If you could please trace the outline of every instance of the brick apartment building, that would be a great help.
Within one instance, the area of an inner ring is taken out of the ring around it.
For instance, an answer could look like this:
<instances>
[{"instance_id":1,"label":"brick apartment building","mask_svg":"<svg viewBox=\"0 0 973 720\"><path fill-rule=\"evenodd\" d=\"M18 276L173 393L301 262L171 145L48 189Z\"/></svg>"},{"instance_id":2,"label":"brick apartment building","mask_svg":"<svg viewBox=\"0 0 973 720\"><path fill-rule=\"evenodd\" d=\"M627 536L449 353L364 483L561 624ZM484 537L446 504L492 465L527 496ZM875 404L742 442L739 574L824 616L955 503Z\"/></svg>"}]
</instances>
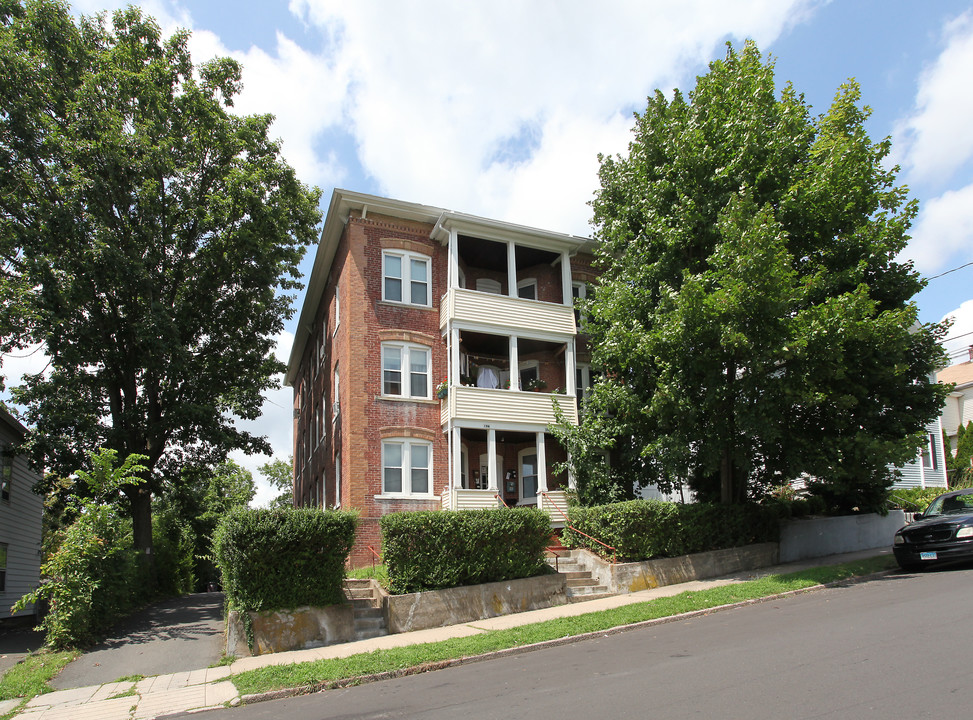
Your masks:
<instances>
[{"instance_id":1,"label":"brick apartment building","mask_svg":"<svg viewBox=\"0 0 973 720\"><path fill-rule=\"evenodd\" d=\"M381 547L379 520L386 513L405 510L495 507L500 504L535 505L549 511L557 524L571 479L553 471L566 452L548 432L556 400L569 422L577 422L578 399L592 382L587 351L578 333L573 299L583 295L593 278L591 240L506 223L442 209L341 190L334 191L309 280L285 380L294 390L294 495L296 505L358 509L361 521L351 564L368 565Z\"/></svg>"}]
</instances>

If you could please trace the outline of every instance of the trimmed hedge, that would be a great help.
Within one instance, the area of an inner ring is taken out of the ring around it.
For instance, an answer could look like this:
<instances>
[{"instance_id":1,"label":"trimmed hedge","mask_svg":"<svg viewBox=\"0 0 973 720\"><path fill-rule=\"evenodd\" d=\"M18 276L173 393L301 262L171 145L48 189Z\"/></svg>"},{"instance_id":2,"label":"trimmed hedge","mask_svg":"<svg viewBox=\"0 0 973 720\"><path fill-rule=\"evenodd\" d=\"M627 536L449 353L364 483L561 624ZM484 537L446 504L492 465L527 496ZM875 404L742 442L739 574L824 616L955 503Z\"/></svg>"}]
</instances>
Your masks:
<instances>
[{"instance_id":1,"label":"trimmed hedge","mask_svg":"<svg viewBox=\"0 0 973 720\"><path fill-rule=\"evenodd\" d=\"M346 560L354 541L357 517L354 513L307 508L265 509L237 508L221 520L214 535L214 557L223 577L223 585L230 608L244 611L287 610L303 606L323 606L345 602L342 585Z\"/></svg>"},{"instance_id":2,"label":"trimmed hedge","mask_svg":"<svg viewBox=\"0 0 973 720\"><path fill-rule=\"evenodd\" d=\"M545 572L544 552L552 533L548 514L533 508L504 508L494 510L398 512L382 517L383 559L387 566L390 593L398 594L508 580L532 576Z\"/></svg>"},{"instance_id":3,"label":"trimmed hedge","mask_svg":"<svg viewBox=\"0 0 973 720\"><path fill-rule=\"evenodd\" d=\"M569 509L570 522L578 529L616 548L618 561L629 562L672 557L763 542L779 541L779 525L777 515L772 509L756 505L684 504L650 500L635 500L626 502L590 507L574 506ZM585 547L609 558L612 552L566 527L561 538L567 547Z\"/></svg>"}]
</instances>

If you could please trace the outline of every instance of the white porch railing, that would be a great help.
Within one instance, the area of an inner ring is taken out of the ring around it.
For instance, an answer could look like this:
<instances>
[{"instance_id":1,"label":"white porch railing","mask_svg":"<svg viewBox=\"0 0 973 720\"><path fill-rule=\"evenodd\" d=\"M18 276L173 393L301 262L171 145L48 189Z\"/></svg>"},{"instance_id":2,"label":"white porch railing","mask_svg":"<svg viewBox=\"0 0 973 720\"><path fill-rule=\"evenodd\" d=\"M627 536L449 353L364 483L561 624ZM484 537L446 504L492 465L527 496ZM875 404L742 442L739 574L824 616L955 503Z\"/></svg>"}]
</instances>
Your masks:
<instances>
[{"instance_id":1,"label":"white porch railing","mask_svg":"<svg viewBox=\"0 0 973 720\"><path fill-rule=\"evenodd\" d=\"M562 490L550 490L538 494L538 508L543 510L550 515L552 526L557 527L563 527L568 510L567 494Z\"/></svg>"},{"instance_id":2,"label":"white porch railing","mask_svg":"<svg viewBox=\"0 0 973 720\"><path fill-rule=\"evenodd\" d=\"M446 488L442 494L442 509L449 510L494 509L500 506L496 490L456 488Z\"/></svg>"}]
</instances>

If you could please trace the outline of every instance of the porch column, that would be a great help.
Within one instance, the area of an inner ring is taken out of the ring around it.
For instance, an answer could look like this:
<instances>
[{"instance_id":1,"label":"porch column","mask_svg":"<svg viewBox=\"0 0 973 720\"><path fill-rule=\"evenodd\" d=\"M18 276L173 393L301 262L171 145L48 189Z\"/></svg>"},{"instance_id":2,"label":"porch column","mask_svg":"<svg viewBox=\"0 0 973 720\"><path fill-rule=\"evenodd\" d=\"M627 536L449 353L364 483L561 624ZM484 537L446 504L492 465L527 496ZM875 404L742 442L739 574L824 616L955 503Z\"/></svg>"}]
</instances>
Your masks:
<instances>
[{"instance_id":1,"label":"porch column","mask_svg":"<svg viewBox=\"0 0 973 720\"><path fill-rule=\"evenodd\" d=\"M567 396L577 396L576 368L575 345L575 340L572 338L566 342L565 360L566 382L566 392Z\"/></svg>"},{"instance_id":2,"label":"porch column","mask_svg":"<svg viewBox=\"0 0 973 720\"><path fill-rule=\"evenodd\" d=\"M451 229L449 237L448 280L448 289L459 288L458 242L458 234L455 229Z\"/></svg>"},{"instance_id":3,"label":"porch column","mask_svg":"<svg viewBox=\"0 0 973 720\"><path fill-rule=\"evenodd\" d=\"M575 476L573 472L573 467L571 463L571 455L570 451L567 451L567 467L568 465L567 476L568 488L572 490L576 490L576 480Z\"/></svg>"},{"instance_id":4,"label":"porch column","mask_svg":"<svg viewBox=\"0 0 973 720\"><path fill-rule=\"evenodd\" d=\"M451 387L461 386L462 382L461 379L460 356L460 331L454 327L450 329L450 349L449 366L447 375Z\"/></svg>"},{"instance_id":5,"label":"porch column","mask_svg":"<svg viewBox=\"0 0 973 720\"><path fill-rule=\"evenodd\" d=\"M518 336L511 336L508 338L509 346L510 378L510 390L515 391L520 389L519 380L519 361Z\"/></svg>"},{"instance_id":6,"label":"porch column","mask_svg":"<svg viewBox=\"0 0 973 720\"><path fill-rule=\"evenodd\" d=\"M453 427L451 431L451 436L453 452L451 473L452 487L459 489L462 487L462 458L461 429L458 427Z\"/></svg>"},{"instance_id":7,"label":"porch column","mask_svg":"<svg viewBox=\"0 0 973 720\"><path fill-rule=\"evenodd\" d=\"M562 284L563 304L569 307L573 305L573 281L570 264L570 257L568 252L564 251L561 255L561 266Z\"/></svg>"},{"instance_id":8,"label":"porch column","mask_svg":"<svg viewBox=\"0 0 973 720\"><path fill-rule=\"evenodd\" d=\"M536 439L537 471L538 493L548 491L547 481L546 450L546 434L543 432L536 432Z\"/></svg>"},{"instance_id":9,"label":"porch column","mask_svg":"<svg viewBox=\"0 0 973 720\"><path fill-rule=\"evenodd\" d=\"M487 439L488 475L488 480L487 489L496 492L498 487L497 480L496 453L496 430L488 428Z\"/></svg>"},{"instance_id":10,"label":"porch column","mask_svg":"<svg viewBox=\"0 0 973 720\"><path fill-rule=\"evenodd\" d=\"M508 296L513 297L518 297L516 258L516 245L512 242L507 242L507 264L508 286Z\"/></svg>"}]
</instances>

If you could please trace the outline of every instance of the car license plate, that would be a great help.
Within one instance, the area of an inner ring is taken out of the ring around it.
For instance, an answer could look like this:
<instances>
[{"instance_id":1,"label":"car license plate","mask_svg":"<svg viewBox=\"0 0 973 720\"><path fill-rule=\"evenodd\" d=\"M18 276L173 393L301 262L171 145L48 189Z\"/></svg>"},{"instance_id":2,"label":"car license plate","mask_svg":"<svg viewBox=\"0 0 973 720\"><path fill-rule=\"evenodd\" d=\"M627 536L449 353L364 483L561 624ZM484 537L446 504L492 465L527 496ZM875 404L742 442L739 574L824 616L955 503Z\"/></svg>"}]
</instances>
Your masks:
<instances>
[{"instance_id":1,"label":"car license plate","mask_svg":"<svg viewBox=\"0 0 973 720\"><path fill-rule=\"evenodd\" d=\"M934 551L925 551L920 553L920 559L925 561L936 560L937 558L937 553Z\"/></svg>"}]
</instances>

